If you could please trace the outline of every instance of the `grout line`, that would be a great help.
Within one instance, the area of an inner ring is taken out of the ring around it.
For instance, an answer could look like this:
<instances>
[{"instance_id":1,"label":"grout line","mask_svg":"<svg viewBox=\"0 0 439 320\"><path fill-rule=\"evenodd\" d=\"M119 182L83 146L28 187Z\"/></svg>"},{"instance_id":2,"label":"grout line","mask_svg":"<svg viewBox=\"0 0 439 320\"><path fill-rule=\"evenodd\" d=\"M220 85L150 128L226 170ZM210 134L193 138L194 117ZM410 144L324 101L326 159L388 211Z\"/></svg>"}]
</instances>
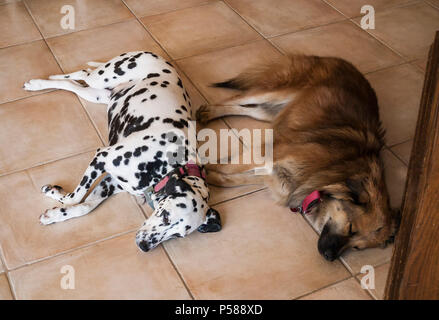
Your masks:
<instances>
[{"instance_id":1,"label":"grout line","mask_svg":"<svg viewBox=\"0 0 439 320\"><path fill-rule=\"evenodd\" d=\"M267 40L288 35L302 32L320 28L320 27L324 27L329 26L335 24L341 23L349 21L349 19L343 19L341 20L333 21L319 25L316 25L310 26L296 30L286 32L270 36L267 37Z\"/></svg>"},{"instance_id":2,"label":"grout line","mask_svg":"<svg viewBox=\"0 0 439 320\"><path fill-rule=\"evenodd\" d=\"M396 157L397 160L401 162L401 163L404 167L408 167L408 164L404 161L394 152L387 146L384 146L383 150L387 150L389 152L395 157Z\"/></svg>"},{"instance_id":3,"label":"grout line","mask_svg":"<svg viewBox=\"0 0 439 320\"><path fill-rule=\"evenodd\" d=\"M218 202L210 204L209 202L209 205L210 207L217 206L225 203L228 202L254 194L260 192L267 190L269 189L267 187L263 187L263 188L255 190L242 194L238 196L234 197L224 200L222 200Z\"/></svg>"},{"instance_id":4,"label":"grout line","mask_svg":"<svg viewBox=\"0 0 439 320\"><path fill-rule=\"evenodd\" d=\"M42 38L26 41L10 45L4 46L5 47L0 47L0 50L5 49L7 49L18 46L28 44L39 41L44 40L44 38L40 37Z\"/></svg>"},{"instance_id":5,"label":"grout line","mask_svg":"<svg viewBox=\"0 0 439 320\"><path fill-rule=\"evenodd\" d=\"M302 295L296 296L298 297L293 298L293 300L297 300L304 297L308 296L314 293L332 286L347 280L350 280L351 278L355 278L351 275L347 277L336 281L332 283L326 285L317 289L311 290L311 291L306 293Z\"/></svg>"},{"instance_id":6,"label":"grout line","mask_svg":"<svg viewBox=\"0 0 439 320\"><path fill-rule=\"evenodd\" d=\"M363 73L364 76L379 72L387 70L393 68L399 67L401 66L410 64L410 62L404 61L398 62L400 63L390 65L374 70Z\"/></svg>"},{"instance_id":7,"label":"grout line","mask_svg":"<svg viewBox=\"0 0 439 320\"><path fill-rule=\"evenodd\" d=\"M366 295L367 293L371 298L373 300L379 300L381 299L376 299L378 298L374 296L369 289L363 289L361 286L361 281L355 276L353 277L358 284L359 284L361 289L366 291Z\"/></svg>"},{"instance_id":8,"label":"grout line","mask_svg":"<svg viewBox=\"0 0 439 320\"><path fill-rule=\"evenodd\" d=\"M55 91L59 89L43 89L45 90L37 91L26 91L28 92L32 92L30 95L21 97L15 98L11 100L5 101L1 103L0 102L0 106L4 104L16 102L22 100L33 97L39 96L41 95L50 93Z\"/></svg>"},{"instance_id":9,"label":"grout line","mask_svg":"<svg viewBox=\"0 0 439 320\"><path fill-rule=\"evenodd\" d=\"M5 273L9 286L10 291L13 298L13 300L18 300L17 297L15 287L13 284L12 280L8 271L5 272Z\"/></svg>"},{"instance_id":10,"label":"grout line","mask_svg":"<svg viewBox=\"0 0 439 320\"><path fill-rule=\"evenodd\" d=\"M131 21L135 21L135 19L134 17L130 17L130 18L123 19L118 21L105 24L82 29L78 29L74 31L61 34L57 34L52 36L44 37L45 40L51 40L56 38L73 34L85 31L94 30L105 27L115 25L119 23L126 23Z\"/></svg>"},{"instance_id":11,"label":"grout line","mask_svg":"<svg viewBox=\"0 0 439 320\"><path fill-rule=\"evenodd\" d=\"M139 19L148 17L152 17L156 16L163 15L170 13L172 13L185 10L188 9L206 6L221 1L217 0L216 2L206 0L204 1L206 2L197 4L187 7L180 8L174 9L170 9L169 11L165 11L160 13L157 13L149 15L148 14L139 16L138 15ZM133 9L132 9L125 3L125 4L132 13L135 14ZM125 2L126 1L124 0L120 0L123 2Z\"/></svg>"},{"instance_id":12,"label":"grout line","mask_svg":"<svg viewBox=\"0 0 439 320\"><path fill-rule=\"evenodd\" d=\"M86 153L94 151L100 147L94 147L92 148L84 150L86 151L81 151L77 153L73 153L64 155L62 157L34 164L29 167L22 168L10 171L0 174L0 178L17 173L35 168L48 164L56 162L62 160L66 159L85 154Z\"/></svg>"},{"instance_id":13,"label":"grout line","mask_svg":"<svg viewBox=\"0 0 439 320\"><path fill-rule=\"evenodd\" d=\"M196 300L195 299L186 282L184 279L183 275L181 274L176 265L172 259L165 246L163 242L161 245L168 259L175 270L178 276L182 282L184 286L192 300Z\"/></svg>"}]
</instances>

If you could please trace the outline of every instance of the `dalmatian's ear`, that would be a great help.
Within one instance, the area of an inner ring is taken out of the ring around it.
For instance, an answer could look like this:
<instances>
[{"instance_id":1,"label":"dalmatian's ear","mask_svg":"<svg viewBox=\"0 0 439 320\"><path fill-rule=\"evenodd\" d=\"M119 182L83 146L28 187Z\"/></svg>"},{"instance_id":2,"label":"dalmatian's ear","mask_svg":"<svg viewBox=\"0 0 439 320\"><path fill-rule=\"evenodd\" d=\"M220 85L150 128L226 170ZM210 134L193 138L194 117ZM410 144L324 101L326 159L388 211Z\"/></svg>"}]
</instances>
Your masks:
<instances>
[{"instance_id":1,"label":"dalmatian's ear","mask_svg":"<svg viewBox=\"0 0 439 320\"><path fill-rule=\"evenodd\" d=\"M204 223L203 224L199 226L198 231L202 233L213 232L217 232L221 230L222 226L220 216L217 210L210 208L209 208L206 214L206 218Z\"/></svg>"}]
</instances>

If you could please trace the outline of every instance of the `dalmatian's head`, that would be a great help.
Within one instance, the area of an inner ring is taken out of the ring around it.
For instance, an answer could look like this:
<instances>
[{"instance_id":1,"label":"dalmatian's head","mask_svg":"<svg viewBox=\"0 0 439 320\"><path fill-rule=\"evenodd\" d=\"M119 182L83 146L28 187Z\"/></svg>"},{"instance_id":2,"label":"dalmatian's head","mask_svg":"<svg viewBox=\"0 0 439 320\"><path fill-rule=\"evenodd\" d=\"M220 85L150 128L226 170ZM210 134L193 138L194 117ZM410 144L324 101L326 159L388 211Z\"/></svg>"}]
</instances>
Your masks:
<instances>
[{"instance_id":1,"label":"dalmatian's head","mask_svg":"<svg viewBox=\"0 0 439 320\"><path fill-rule=\"evenodd\" d=\"M208 206L209 193L207 185L203 179L193 176L189 176L181 178L174 174L170 178L165 187L157 194L153 200L157 204L154 212L144 223L137 233L136 238L136 243L141 250L146 252L152 249L162 242L173 238L184 237L194 231L197 230L201 232L215 232L221 230L221 224L218 212Z\"/></svg>"}]
</instances>

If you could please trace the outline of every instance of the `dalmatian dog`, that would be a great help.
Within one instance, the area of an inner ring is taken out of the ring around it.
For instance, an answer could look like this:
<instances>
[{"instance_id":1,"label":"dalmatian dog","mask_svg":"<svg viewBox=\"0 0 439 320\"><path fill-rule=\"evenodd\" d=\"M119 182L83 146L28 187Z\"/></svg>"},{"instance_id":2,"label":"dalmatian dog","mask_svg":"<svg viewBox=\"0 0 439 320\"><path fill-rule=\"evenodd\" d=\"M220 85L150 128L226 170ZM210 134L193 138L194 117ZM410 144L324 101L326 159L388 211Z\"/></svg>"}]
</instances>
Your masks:
<instances>
[{"instance_id":1,"label":"dalmatian dog","mask_svg":"<svg viewBox=\"0 0 439 320\"><path fill-rule=\"evenodd\" d=\"M191 119L191 104L189 96L172 64L152 52L132 52L122 54L105 63L95 62L88 63L92 68L63 75L52 75L49 80L35 79L24 83L24 90L63 89L73 92L82 98L91 102L107 104L109 135L109 146L98 149L74 192L67 193L60 186L44 185L41 191L47 196L60 202L63 206L47 210L40 217L40 222L45 225L63 221L88 214L110 196L124 191L150 200L151 206L155 208L153 213L144 223L136 234L136 243L141 250L148 251L170 238L183 237L196 230L203 232L216 232L222 228L219 213L208 206L209 192L203 169L194 163L188 163L189 156L196 155L196 149L188 143L189 123Z\"/></svg>"}]
</instances>

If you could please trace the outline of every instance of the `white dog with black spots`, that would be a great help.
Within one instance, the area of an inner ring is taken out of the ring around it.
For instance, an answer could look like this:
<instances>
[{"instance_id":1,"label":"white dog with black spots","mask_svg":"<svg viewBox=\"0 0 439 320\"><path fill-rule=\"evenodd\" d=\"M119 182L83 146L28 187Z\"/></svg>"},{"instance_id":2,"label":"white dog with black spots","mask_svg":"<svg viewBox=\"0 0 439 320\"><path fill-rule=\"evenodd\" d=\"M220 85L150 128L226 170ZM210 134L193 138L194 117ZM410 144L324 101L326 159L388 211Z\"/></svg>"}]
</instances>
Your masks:
<instances>
[{"instance_id":1,"label":"white dog with black spots","mask_svg":"<svg viewBox=\"0 0 439 320\"><path fill-rule=\"evenodd\" d=\"M213 232L221 230L220 214L208 206L209 192L207 184L201 175L180 174L181 170L187 163L189 155L193 156L197 152L188 142L188 125L191 119L191 104L189 96L172 64L150 52L132 52L122 54L105 63L89 62L88 65L95 68L74 72L69 74L49 76L49 80L34 79L24 84L24 89L31 91L47 89L64 89L75 93L82 98L91 102L107 104L109 135L109 146L97 150L95 155L76 189L70 193L65 193L61 187L48 185L42 187L42 192L47 196L60 202L66 206L47 210L40 218L40 222L45 225L63 221L87 214L112 195L124 191L142 197L164 179L168 181L160 191L150 195L155 210L151 217L146 220L136 235L136 242L140 249L148 251L167 239L185 236L197 229L201 232Z\"/></svg>"}]
</instances>

